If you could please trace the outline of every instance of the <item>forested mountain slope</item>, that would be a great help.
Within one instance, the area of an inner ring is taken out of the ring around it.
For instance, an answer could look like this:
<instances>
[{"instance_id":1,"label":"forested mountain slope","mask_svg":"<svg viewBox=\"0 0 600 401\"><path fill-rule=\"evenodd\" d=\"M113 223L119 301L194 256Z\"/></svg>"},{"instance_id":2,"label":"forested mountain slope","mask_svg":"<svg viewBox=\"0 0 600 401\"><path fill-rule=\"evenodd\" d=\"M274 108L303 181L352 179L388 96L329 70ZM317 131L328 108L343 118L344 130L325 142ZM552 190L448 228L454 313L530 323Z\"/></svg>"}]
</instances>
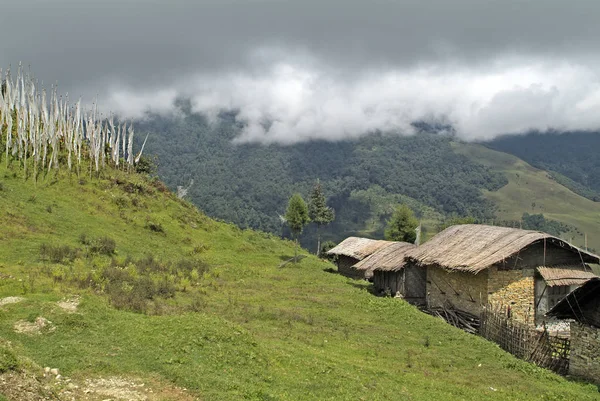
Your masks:
<instances>
[{"instance_id":1,"label":"forested mountain slope","mask_svg":"<svg viewBox=\"0 0 600 401\"><path fill-rule=\"evenodd\" d=\"M20 400L125 399L174 400L233 400L396 399L400 393L405 399L521 400L596 400L596 386L572 382L518 360L483 339L464 333L398 299L373 297L362 284L327 271L333 266L310 255L297 264L279 265L293 253L292 244L272 236L213 221L167 191L160 182L106 167L98 176L52 171L36 182L25 178L16 162L6 169L2 160L0 174L0 399ZM43 366L58 368L61 378L50 372L44 376Z\"/></svg>"},{"instance_id":2,"label":"forested mountain slope","mask_svg":"<svg viewBox=\"0 0 600 401\"><path fill-rule=\"evenodd\" d=\"M600 132L570 132L561 134L540 134L532 133L520 136L506 136L484 144L487 147L514 155L526 161L535 167L549 171L554 179L581 195L595 201L600 201L600 159L597 154L600 147Z\"/></svg>"},{"instance_id":3,"label":"forested mountain slope","mask_svg":"<svg viewBox=\"0 0 600 401\"><path fill-rule=\"evenodd\" d=\"M497 205L496 214L498 222L519 222L524 212L531 214L542 214L547 218L565 225L566 231L559 234L561 237L581 247L585 246L585 236L589 247L596 251L600 250L600 204L578 194L563 186L560 181L556 180L554 174L534 167L515 156L493 150L481 145L473 144L455 143L454 147L457 152L466 156L473 162L482 164L497 172L504 174L508 181L507 185L495 191L484 191L485 198Z\"/></svg>"},{"instance_id":4,"label":"forested mountain slope","mask_svg":"<svg viewBox=\"0 0 600 401\"><path fill-rule=\"evenodd\" d=\"M240 225L279 234L287 233L278 216L284 213L288 198L296 191L306 195L317 178L321 180L330 205L336 209L336 220L325 229L324 239L338 241L352 234L382 238L385 223L397 203L407 203L416 213L426 229L425 238L435 233L442 221L450 216L470 216L482 222L520 226L525 212L538 220L544 216L548 224L524 226L533 229L547 230L558 227L553 233L584 247L586 241L591 249L600 249L600 203L595 203L595 177L600 171L593 153L600 136L593 134L537 135L500 139L484 146L458 142L452 137L424 131L411 137L389 134L375 134L353 141L331 142L320 141L288 146L232 143L241 128L230 114L224 114L213 124L201 116L188 111L176 117L153 116L138 125L138 129L150 132L147 151L159 157L159 174L171 188L186 186L193 180L188 198L211 216ZM302 238L303 246L314 249L314 227L308 226ZM505 148L531 161L537 168L518 158L489 148ZM422 126L423 130L433 131L432 127Z\"/></svg>"},{"instance_id":5,"label":"forested mountain slope","mask_svg":"<svg viewBox=\"0 0 600 401\"><path fill-rule=\"evenodd\" d=\"M316 179L320 179L331 206L336 210L336 221L326 228L325 238L338 241L352 234L383 236L383 227L395 204L402 202L408 203L416 212L419 217L434 224L443 215L473 216L482 219L493 219L494 206L481 195L482 190L495 190L507 183L505 177L455 152L451 145L452 137L424 132L410 138L392 134L374 134L355 141L330 142L320 141L288 146L231 143L241 130L231 115L223 115L217 123L211 124L201 115L186 113L181 117L167 118L154 116L136 125L138 130L151 132L146 151L159 157L159 176L172 188L194 181L188 197L209 215L247 227L278 233L282 229L278 214L283 214L289 197L296 191L306 195ZM305 237L305 245L311 233L309 228Z\"/></svg>"}]
</instances>

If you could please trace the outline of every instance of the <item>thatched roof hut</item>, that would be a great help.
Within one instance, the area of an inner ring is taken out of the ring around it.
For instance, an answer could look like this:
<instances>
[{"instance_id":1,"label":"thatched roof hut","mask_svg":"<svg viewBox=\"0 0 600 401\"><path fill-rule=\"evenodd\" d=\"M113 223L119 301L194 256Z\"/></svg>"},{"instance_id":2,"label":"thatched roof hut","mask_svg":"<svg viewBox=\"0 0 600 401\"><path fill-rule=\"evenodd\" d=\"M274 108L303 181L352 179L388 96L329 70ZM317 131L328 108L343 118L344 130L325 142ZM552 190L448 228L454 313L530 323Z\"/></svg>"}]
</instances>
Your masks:
<instances>
[{"instance_id":1,"label":"thatched roof hut","mask_svg":"<svg viewBox=\"0 0 600 401\"><path fill-rule=\"evenodd\" d=\"M548 287L565 286L580 286L589 280L597 277L593 272L589 271L576 270L571 267L538 267L537 270L545 282Z\"/></svg>"},{"instance_id":2,"label":"thatched roof hut","mask_svg":"<svg viewBox=\"0 0 600 401\"><path fill-rule=\"evenodd\" d=\"M578 253L582 262L589 263L600 263L599 257L576 247L556 237L541 232L494 226L469 224L452 226L434 236L431 240L419 247L407 253L407 258L421 265L436 265L445 269L474 273L475 274L492 266L507 260L516 255L522 250L535 243L543 243L547 245L552 245Z\"/></svg>"},{"instance_id":3,"label":"thatched roof hut","mask_svg":"<svg viewBox=\"0 0 600 401\"><path fill-rule=\"evenodd\" d=\"M471 224L451 226L421 246L407 252L405 270L420 267L426 269L426 300L428 305L435 307L449 305L477 315L485 305L493 305L510 311L511 316L531 324L542 317L557 302L589 276L583 273L590 270L587 263L600 263L600 258L547 233L511 228ZM571 270L582 271L575 274Z\"/></svg>"},{"instance_id":4,"label":"thatched roof hut","mask_svg":"<svg viewBox=\"0 0 600 401\"><path fill-rule=\"evenodd\" d=\"M406 253L416 248L416 245L403 242L398 242L379 251L355 265L356 269L365 269L367 275L372 274L374 288L377 293L388 293L393 296L400 296L409 302L422 305L425 301L426 279L426 270L420 267L413 266L407 267L405 257Z\"/></svg>"},{"instance_id":5,"label":"thatched roof hut","mask_svg":"<svg viewBox=\"0 0 600 401\"><path fill-rule=\"evenodd\" d=\"M571 292L559 302L548 312L546 316L562 319L575 319L570 325L569 375L583 378L600 385L600 361L598 357L600 350L600 278L596 277L589 280L584 284Z\"/></svg>"},{"instance_id":6,"label":"thatched roof hut","mask_svg":"<svg viewBox=\"0 0 600 401\"><path fill-rule=\"evenodd\" d=\"M353 266L356 270L365 272L364 273L367 278L372 276L375 269L387 271L396 271L402 269L404 266L404 260L406 252L416 247L414 244L403 242L394 242L382 248Z\"/></svg>"},{"instance_id":7,"label":"thatched roof hut","mask_svg":"<svg viewBox=\"0 0 600 401\"><path fill-rule=\"evenodd\" d=\"M600 277L593 277L585 282L585 283L570 293L553 307L547 314L547 316L554 317L561 319L573 319L581 323L593 326L600 328Z\"/></svg>"},{"instance_id":8,"label":"thatched roof hut","mask_svg":"<svg viewBox=\"0 0 600 401\"><path fill-rule=\"evenodd\" d=\"M395 243L391 241L376 240L365 238L353 237L349 237L327 252L328 255L333 255L337 256L337 261L338 271L342 274L354 278L365 278L364 271L357 271L353 266L360 261L380 250Z\"/></svg>"},{"instance_id":9,"label":"thatched roof hut","mask_svg":"<svg viewBox=\"0 0 600 401\"><path fill-rule=\"evenodd\" d=\"M331 255L351 257L358 260L362 260L380 249L390 245L393 243L392 241L378 240L356 237L348 237L338 245L328 251L327 254Z\"/></svg>"}]
</instances>

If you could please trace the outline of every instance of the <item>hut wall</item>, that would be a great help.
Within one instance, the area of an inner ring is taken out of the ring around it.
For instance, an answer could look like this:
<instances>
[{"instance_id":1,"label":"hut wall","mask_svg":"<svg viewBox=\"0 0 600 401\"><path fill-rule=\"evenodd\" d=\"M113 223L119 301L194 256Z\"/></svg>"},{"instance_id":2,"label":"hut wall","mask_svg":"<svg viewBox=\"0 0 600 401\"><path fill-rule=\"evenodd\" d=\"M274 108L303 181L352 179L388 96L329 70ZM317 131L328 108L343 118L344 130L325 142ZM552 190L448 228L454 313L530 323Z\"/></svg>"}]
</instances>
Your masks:
<instances>
[{"instance_id":1,"label":"hut wall","mask_svg":"<svg viewBox=\"0 0 600 401\"><path fill-rule=\"evenodd\" d=\"M557 246L549 242L546 242L545 257L544 256L544 241L533 244L525 249L523 249L519 252L498 265L501 270L512 269L535 268L541 266L572 265L576 265L581 264L581 257L578 253L567 250Z\"/></svg>"},{"instance_id":2,"label":"hut wall","mask_svg":"<svg viewBox=\"0 0 600 401\"><path fill-rule=\"evenodd\" d=\"M404 273L404 286L399 289L406 300L411 303L416 304L425 304L426 298L426 282L427 270L421 267L409 265L403 269Z\"/></svg>"},{"instance_id":3,"label":"hut wall","mask_svg":"<svg viewBox=\"0 0 600 401\"><path fill-rule=\"evenodd\" d=\"M600 329L574 322L575 323L571 323L570 336L571 341L570 346L569 374L586 379L600 385Z\"/></svg>"},{"instance_id":4,"label":"hut wall","mask_svg":"<svg viewBox=\"0 0 600 401\"><path fill-rule=\"evenodd\" d=\"M356 270L352 268L353 265L359 262L359 260L348 256L340 255L338 258L337 264L339 273L345 276L353 278L364 278L364 272Z\"/></svg>"},{"instance_id":5,"label":"hut wall","mask_svg":"<svg viewBox=\"0 0 600 401\"><path fill-rule=\"evenodd\" d=\"M505 310L510 307L511 316L524 323L534 324L535 320L535 315L534 310L535 306L534 273L534 269L504 270L500 270L496 267L491 267L488 271L488 301L491 306L501 308Z\"/></svg>"},{"instance_id":6,"label":"hut wall","mask_svg":"<svg viewBox=\"0 0 600 401\"><path fill-rule=\"evenodd\" d=\"M479 315L483 306L487 304L488 284L488 274L487 270L475 274L464 272L454 272L448 271L432 266L427 266L427 303L428 307L439 307L446 306L449 302L454 308L474 314Z\"/></svg>"},{"instance_id":7,"label":"hut wall","mask_svg":"<svg viewBox=\"0 0 600 401\"><path fill-rule=\"evenodd\" d=\"M389 290L391 295L395 296L397 292L403 288L404 280L404 270L398 271L375 271L373 277L374 287L377 293L384 293Z\"/></svg>"}]
</instances>

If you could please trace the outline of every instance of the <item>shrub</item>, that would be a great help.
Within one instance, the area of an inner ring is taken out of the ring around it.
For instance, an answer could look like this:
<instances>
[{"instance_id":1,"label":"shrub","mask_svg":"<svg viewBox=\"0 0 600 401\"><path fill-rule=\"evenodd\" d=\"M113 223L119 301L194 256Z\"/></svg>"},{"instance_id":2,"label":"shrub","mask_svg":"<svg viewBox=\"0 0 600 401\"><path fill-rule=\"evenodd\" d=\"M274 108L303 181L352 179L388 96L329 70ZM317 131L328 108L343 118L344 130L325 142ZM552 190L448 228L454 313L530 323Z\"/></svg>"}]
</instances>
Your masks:
<instances>
[{"instance_id":1,"label":"shrub","mask_svg":"<svg viewBox=\"0 0 600 401\"><path fill-rule=\"evenodd\" d=\"M114 199L114 201L118 208L123 209L128 207L129 205L129 199L125 196L116 196Z\"/></svg>"},{"instance_id":2,"label":"shrub","mask_svg":"<svg viewBox=\"0 0 600 401\"><path fill-rule=\"evenodd\" d=\"M135 171L140 174L144 174L151 175L155 174L157 169L157 158L153 158L142 156L139 160L135 165Z\"/></svg>"},{"instance_id":3,"label":"shrub","mask_svg":"<svg viewBox=\"0 0 600 401\"><path fill-rule=\"evenodd\" d=\"M155 223L151 221L148 221L146 224L146 228L153 232L162 233L164 233L164 229L161 223Z\"/></svg>"},{"instance_id":4,"label":"shrub","mask_svg":"<svg viewBox=\"0 0 600 401\"><path fill-rule=\"evenodd\" d=\"M169 276L165 275L163 279L158 281L156 285L157 296L158 295L164 298L171 298L175 296L176 290L175 286L172 280L170 280Z\"/></svg>"},{"instance_id":5,"label":"shrub","mask_svg":"<svg viewBox=\"0 0 600 401\"><path fill-rule=\"evenodd\" d=\"M79 253L79 249L73 248L67 245L60 246L60 245L55 246L43 243L40 247L40 258L43 260L48 260L54 263L61 263L66 260L70 262L77 258Z\"/></svg>"},{"instance_id":6,"label":"shrub","mask_svg":"<svg viewBox=\"0 0 600 401\"><path fill-rule=\"evenodd\" d=\"M79 242L83 245L89 245L91 244L91 240L85 233L81 233L78 238Z\"/></svg>"},{"instance_id":7,"label":"shrub","mask_svg":"<svg viewBox=\"0 0 600 401\"><path fill-rule=\"evenodd\" d=\"M157 272L162 272L166 270L165 266L160 263L156 260L152 254L148 254L143 258L138 260L135 264L140 273Z\"/></svg>"},{"instance_id":8,"label":"shrub","mask_svg":"<svg viewBox=\"0 0 600 401\"><path fill-rule=\"evenodd\" d=\"M0 347L0 373L3 373L12 370L16 369L18 366L18 362L16 357L13 352L3 347Z\"/></svg>"},{"instance_id":9,"label":"shrub","mask_svg":"<svg viewBox=\"0 0 600 401\"><path fill-rule=\"evenodd\" d=\"M108 256L114 255L116 248L116 244L115 240L109 237L100 237L92 242L90 248L90 252Z\"/></svg>"}]
</instances>

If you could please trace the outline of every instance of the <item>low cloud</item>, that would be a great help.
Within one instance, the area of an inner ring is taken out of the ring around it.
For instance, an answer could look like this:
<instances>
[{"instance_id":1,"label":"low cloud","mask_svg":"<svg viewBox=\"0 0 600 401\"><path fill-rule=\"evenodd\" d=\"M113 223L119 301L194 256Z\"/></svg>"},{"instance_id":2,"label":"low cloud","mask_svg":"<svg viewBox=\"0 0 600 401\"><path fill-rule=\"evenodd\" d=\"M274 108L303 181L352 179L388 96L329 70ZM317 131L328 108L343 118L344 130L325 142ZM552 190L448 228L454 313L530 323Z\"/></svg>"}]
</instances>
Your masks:
<instances>
[{"instance_id":1,"label":"low cloud","mask_svg":"<svg viewBox=\"0 0 600 401\"><path fill-rule=\"evenodd\" d=\"M242 69L224 72L190 74L177 81L139 91L125 87L109 87L103 103L127 118L142 118L146 112L169 113L175 111L174 100L180 97L190 98L194 112L203 113L214 119L223 110L234 110L244 128L236 142L251 142L289 144L318 139L333 141L359 137L378 131L411 135L415 121L439 121L452 125L460 138L467 140L487 140L503 134L516 134L532 131L596 130L600 128L600 77L590 63L559 62L552 60L531 60L509 57L473 67L467 65L433 64L407 68L372 68L358 73L328 65L306 55L292 59L280 56L294 53L259 51L256 61Z\"/></svg>"}]
</instances>

